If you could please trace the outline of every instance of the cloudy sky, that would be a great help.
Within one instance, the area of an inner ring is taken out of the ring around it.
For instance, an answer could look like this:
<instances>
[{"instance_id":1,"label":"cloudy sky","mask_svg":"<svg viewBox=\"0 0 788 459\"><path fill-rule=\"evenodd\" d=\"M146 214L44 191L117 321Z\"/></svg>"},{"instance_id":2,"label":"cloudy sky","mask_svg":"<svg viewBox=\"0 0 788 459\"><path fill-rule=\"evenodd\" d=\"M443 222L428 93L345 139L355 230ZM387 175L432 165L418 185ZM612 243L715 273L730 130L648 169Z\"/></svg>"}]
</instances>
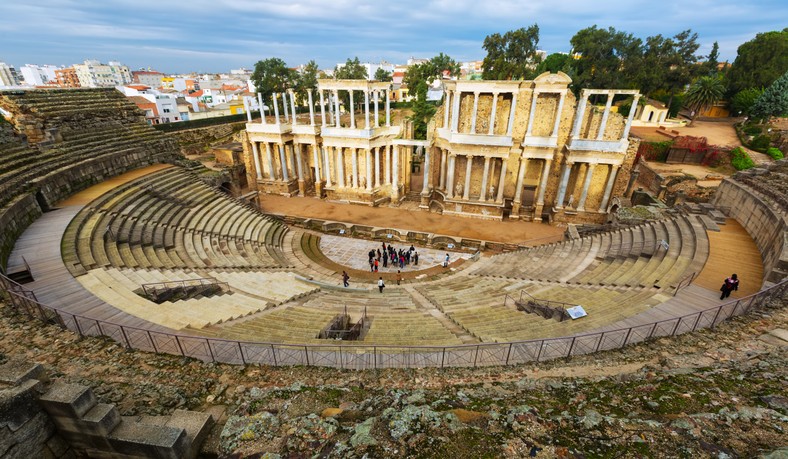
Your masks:
<instances>
[{"instance_id":1,"label":"cloudy sky","mask_svg":"<svg viewBox=\"0 0 788 459\"><path fill-rule=\"evenodd\" d=\"M251 68L260 59L280 57L293 67L314 58L322 69L356 55L363 61L403 62L409 57L431 57L443 51L459 61L484 58L481 46L485 36L537 23L541 29L539 47L549 52L568 52L570 38L580 29L594 25L617 28L642 38L657 34L669 36L688 28L699 33L700 53L708 53L714 40L719 42L722 60L734 60L738 46L759 33L788 27L788 3L784 0L620 0L402 0L395 2L368 0L191 0L187 1L147 0L0 0L0 60L18 67L26 63L68 65L87 59L119 60L132 68L151 67L167 73L196 71L219 72L241 67Z\"/></svg>"}]
</instances>

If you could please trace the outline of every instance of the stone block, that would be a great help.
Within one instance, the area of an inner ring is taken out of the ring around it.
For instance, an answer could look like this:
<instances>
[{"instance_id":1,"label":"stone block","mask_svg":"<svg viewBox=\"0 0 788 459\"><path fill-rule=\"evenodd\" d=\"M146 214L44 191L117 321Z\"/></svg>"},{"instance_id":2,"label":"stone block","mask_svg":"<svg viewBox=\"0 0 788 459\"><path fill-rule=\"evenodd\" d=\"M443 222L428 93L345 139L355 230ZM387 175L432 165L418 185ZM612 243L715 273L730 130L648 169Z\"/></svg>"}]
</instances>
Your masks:
<instances>
[{"instance_id":1,"label":"stone block","mask_svg":"<svg viewBox=\"0 0 788 459\"><path fill-rule=\"evenodd\" d=\"M0 382L4 382L8 384L15 385L27 380L36 379L40 381L45 378L43 367L39 364L23 360L19 360L13 359L0 366Z\"/></svg>"},{"instance_id":2,"label":"stone block","mask_svg":"<svg viewBox=\"0 0 788 459\"><path fill-rule=\"evenodd\" d=\"M81 419L63 416L55 416L54 420L61 432L71 434L80 434L90 436L106 436L115 429L120 422L121 418L119 413L114 405L102 404L95 404Z\"/></svg>"},{"instance_id":3,"label":"stone block","mask_svg":"<svg viewBox=\"0 0 788 459\"><path fill-rule=\"evenodd\" d=\"M55 382L49 390L41 396L40 400L45 409L53 416L64 417L82 418L85 414L95 406L97 402L95 395L89 387L79 385L60 382Z\"/></svg>"},{"instance_id":4,"label":"stone block","mask_svg":"<svg viewBox=\"0 0 788 459\"><path fill-rule=\"evenodd\" d=\"M186 433L188 443L190 448L186 458L192 458L196 457L201 445L209 433L215 422L212 415L204 413L184 410L175 410L165 424L169 427L182 428Z\"/></svg>"},{"instance_id":5,"label":"stone block","mask_svg":"<svg viewBox=\"0 0 788 459\"><path fill-rule=\"evenodd\" d=\"M55 428L47 415L42 411L40 411L15 432L13 432L14 443L3 455L3 459L28 459L41 457L43 451L46 447L46 441L55 434Z\"/></svg>"},{"instance_id":6,"label":"stone block","mask_svg":"<svg viewBox=\"0 0 788 459\"><path fill-rule=\"evenodd\" d=\"M724 225L726 222L727 217L721 212L720 211L715 209L716 210L709 211L707 215L713 219L718 224Z\"/></svg>"},{"instance_id":7,"label":"stone block","mask_svg":"<svg viewBox=\"0 0 788 459\"><path fill-rule=\"evenodd\" d=\"M715 221L715 220L710 217L706 215L700 215L699 218L706 230L711 231L718 232L721 230Z\"/></svg>"},{"instance_id":8,"label":"stone block","mask_svg":"<svg viewBox=\"0 0 788 459\"><path fill-rule=\"evenodd\" d=\"M42 410L37 402L40 381L34 380L29 380L23 382L18 385L0 390L0 426L6 426L12 431L16 431Z\"/></svg>"},{"instance_id":9,"label":"stone block","mask_svg":"<svg viewBox=\"0 0 788 459\"><path fill-rule=\"evenodd\" d=\"M109 435L108 439L115 453L132 457L149 457L178 459L185 456L189 446L187 435L185 429L165 426L155 426L131 421L123 418L123 420L113 432Z\"/></svg>"}]
</instances>

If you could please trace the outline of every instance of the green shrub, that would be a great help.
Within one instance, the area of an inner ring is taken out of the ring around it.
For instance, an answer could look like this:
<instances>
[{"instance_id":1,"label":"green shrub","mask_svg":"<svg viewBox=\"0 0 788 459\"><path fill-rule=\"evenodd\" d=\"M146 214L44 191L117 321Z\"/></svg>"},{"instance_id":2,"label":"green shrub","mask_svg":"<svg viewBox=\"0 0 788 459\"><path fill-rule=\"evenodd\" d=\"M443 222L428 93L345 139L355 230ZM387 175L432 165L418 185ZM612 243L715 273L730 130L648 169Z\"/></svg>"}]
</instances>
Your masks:
<instances>
[{"instance_id":1,"label":"green shrub","mask_svg":"<svg viewBox=\"0 0 788 459\"><path fill-rule=\"evenodd\" d=\"M761 134L763 130L762 127L755 125L748 125L743 128L743 132L748 135L752 135L753 136Z\"/></svg>"},{"instance_id":2,"label":"green shrub","mask_svg":"<svg viewBox=\"0 0 788 459\"><path fill-rule=\"evenodd\" d=\"M782 151L775 147L771 147L766 150L766 154L775 160L779 160L784 158Z\"/></svg>"},{"instance_id":3,"label":"green shrub","mask_svg":"<svg viewBox=\"0 0 788 459\"><path fill-rule=\"evenodd\" d=\"M753 139L749 146L750 148L759 152L765 152L769 147L771 143L771 139L765 135L759 135Z\"/></svg>"},{"instance_id":4,"label":"green shrub","mask_svg":"<svg viewBox=\"0 0 788 459\"><path fill-rule=\"evenodd\" d=\"M753 161L749 156L746 151L740 147L731 150L731 163L733 167L737 170L743 170L751 168L755 165Z\"/></svg>"}]
</instances>

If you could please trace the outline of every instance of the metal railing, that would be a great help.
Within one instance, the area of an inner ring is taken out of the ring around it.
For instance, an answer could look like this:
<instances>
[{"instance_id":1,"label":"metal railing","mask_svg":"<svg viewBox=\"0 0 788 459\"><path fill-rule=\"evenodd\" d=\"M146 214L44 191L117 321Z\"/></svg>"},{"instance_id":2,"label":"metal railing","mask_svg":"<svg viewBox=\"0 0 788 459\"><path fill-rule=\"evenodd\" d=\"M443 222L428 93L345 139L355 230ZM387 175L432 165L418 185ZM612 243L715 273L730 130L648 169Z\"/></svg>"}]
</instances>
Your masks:
<instances>
[{"instance_id":1,"label":"metal railing","mask_svg":"<svg viewBox=\"0 0 788 459\"><path fill-rule=\"evenodd\" d=\"M487 343L447 346L379 346L361 343L339 345L290 344L229 340L158 331L124 325L70 313L38 302L34 294L4 276L0 276L0 286L15 310L30 317L58 325L75 332L80 336L108 336L129 349L188 357L210 362L234 364L254 364L280 366L295 365L317 366L359 370L385 368L444 367L467 367L509 365L587 354L599 351L617 349L653 338L678 335L704 328L712 328L729 318L743 314L775 297L784 295L788 289L788 279L754 294L706 309L681 316L626 328L572 336L503 343Z\"/></svg>"},{"instance_id":2,"label":"metal railing","mask_svg":"<svg viewBox=\"0 0 788 459\"><path fill-rule=\"evenodd\" d=\"M534 313L546 319L554 319L557 314L559 323L560 322L570 317L566 309L577 305L558 301L536 298L526 291L521 289L519 299L517 299L506 293L504 300L505 307L510 299L513 302L516 309L528 313ZM524 301L524 296L528 297Z\"/></svg>"},{"instance_id":3,"label":"metal railing","mask_svg":"<svg viewBox=\"0 0 788 459\"><path fill-rule=\"evenodd\" d=\"M171 300L175 297L185 295L190 297L201 294L224 292L223 293L231 292L229 284L212 278L198 278L196 279L190 279L142 284L143 295L152 301L158 303Z\"/></svg>"},{"instance_id":4,"label":"metal railing","mask_svg":"<svg viewBox=\"0 0 788 459\"><path fill-rule=\"evenodd\" d=\"M673 296L676 296L680 289L682 288L690 285L696 276L697 272L692 272L692 273L686 276L679 281L675 289Z\"/></svg>"}]
</instances>

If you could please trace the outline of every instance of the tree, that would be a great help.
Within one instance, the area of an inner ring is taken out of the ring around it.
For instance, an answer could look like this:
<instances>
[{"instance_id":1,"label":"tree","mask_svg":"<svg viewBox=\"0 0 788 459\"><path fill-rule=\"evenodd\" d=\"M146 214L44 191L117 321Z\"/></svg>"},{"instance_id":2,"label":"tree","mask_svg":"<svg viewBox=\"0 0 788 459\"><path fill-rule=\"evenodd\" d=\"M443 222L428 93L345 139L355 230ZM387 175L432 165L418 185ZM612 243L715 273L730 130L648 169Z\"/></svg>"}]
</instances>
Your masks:
<instances>
[{"instance_id":1,"label":"tree","mask_svg":"<svg viewBox=\"0 0 788 459\"><path fill-rule=\"evenodd\" d=\"M381 67L379 67L376 71L373 78L375 80L383 82L388 82L392 81L393 78L391 72L387 72L386 70Z\"/></svg>"},{"instance_id":2,"label":"tree","mask_svg":"<svg viewBox=\"0 0 788 459\"><path fill-rule=\"evenodd\" d=\"M265 104L272 103L271 96L274 93L281 93L294 87L297 76L295 71L288 68L284 61L278 58L271 58L256 62L251 78L257 92L262 95Z\"/></svg>"},{"instance_id":3,"label":"tree","mask_svg":"<svg viewBox=\"0 0 788 459\"><path fill-rule=\"evenodd\" d=\"M766 118L773 116L783 116L788 115L788 70L764 91L762 95L756 100L751 110L753 117Z\"/></svg>"},{"instance_id":4,"label":"tree","mask_svg":"<svg viewBox=\"0 0 788 459\"><path fill-rule=\"evenodd\" d=\"M434 105L427 101L427 95L429 87L435 79L440 79L446 74L453 77L459 76L460 68L456 61L447 55L441 53L428 61L409 67L403 79L404 84L415 99L412 105L413 114L409 118L414 124L414 135L419 139L426 139L427 126L436 109Z\"/></svg>"},{"instance_id":5,"label":"tree","mask_svg":"<svg viewBox=\"0 0 788 459\"><path fill-rule=\"evenodd\" d=\"M725 90L725 86L722 79L717 76L704 76L697 79L686 93L685 102L685 107L693 111L689 125L691 126L701 111L711 106L723 97Z\"/></svg>"},{"instance_id":6,"label":"tree","mask_svg":"<svg viewBox=\"0 0 788 459\"><path fill-rule=\"evenodd\" d=\"M739 46L737 56L728 74L729 88L732 94L748 88L768 87L788 70L788 28L781 30L758 34L754 39Z\"/></svg>"},{"instance_id":7,"label":"tree","mask_svg":"<svg viewBox=\"0 0 788 459\"><path fill-rule=\"evenodd\" d=\"M717 41L715 41L710 52L708 56L706 56L706 60L703 64L704 72L712 76L718 72L719 58L719 45Z\"/></svg>"},{"instance_id":8,"label":"tree","mask_svg":"<svg viewBox=\"0 0 788 459\"><path fill-rule=\"evenodd\" d=\"M692 32L690 28L675 35L671 41L672 51L670 58L665 69L665 75L664 88L669 92L668 108L672 105L674 95L678 92L681 92L693 79L697 75L700 68L697 66L698 58L695 54L700 46L697 42L698 34Z\"/></svg>"},{"instance_id":9,"label":"tree","mask_svg":"<svg viewBox=\"0 0 788 459\"><path fill-rule=\"evenodd\" d=\"M347 59L344 66L338 66L335 68L334 75L335 79L368 79L368 74L366 69L363 65L362 66L357 56L353 59Z\"/></svg>"},{"instance_id":10,"label":"tree","mask_svg":"<svg viewBox=\"0 0 788 459\"><path fill-rule=\"evenodd\" d=\"M523 28L506 32L503 36L497 33L487 36L483 43L483 47L487 53L482 63L483 71L482 78L496 80L519 80L531 78L539 61L536 52L539 39L539 26L535 24L527 28Z\"/></svg>"},{"instance_id":11,"label":"tree","mask_svg":"<svg viewBox=\"0 0 788 459\"><path fill-rule=\"evenodd\" d=\"M308 103L308 95L307 93L309 89L315 91L317 87L318 74L319 70L317 65L314 60L310 60L303 69L296 82L296 92L300 101L304 103Z\"/></svg>"},{"instance_id":12,"label":"tree","mask_svg":"<svg viewBox=\"0 0 788 459\"><path fill-rule=\"evenodd\" d=\"M334 73L334 79L360 79L365 80L369 77L365 66L362 66L357 56L353 59L348 58L344 66L336 66ZM350 98L349 91L344 91L340 93L340 99L343 105L348 109L350 105ZM363 92L359 91L353 91L353 95L354 105L357 106L364 102L363 97ZM354 106L354 112L357 112Z\"/></svg>"},{"instance_id":13,"label":"tree","mask_svg":"<svg viewBox=\"0 0 788 459\"><path fill-rule=\"evenodd\" d=\"M594 26L578 31L570 41L574 51L581 56L574 63L575 73L574 90L578 91L582 88L590 88L609 89L633 87L643 60L642 41L631 34L618 31L611 27L607 29L601 29Z\"/></svg>"},{"instance_id":14,"label":"tree","mask_svg":"<svg viewBox=\"0 0 788 459\"><path fill-rule=\"evenodd\" d=\"M569 74L572 72L572 59L570 55L562 53L553 53L548 56L538 64L534 73L537 76L545 72L555 73L560 71Z\"/></svg>"},{"instance_id":15,"label":"tree","mask_svg":"<svg viewBox=\"0 0 788 459\"><path fill-rule=\"evenodd\" d=\"M738 115L751 116L751 110L757 100L763 93L763 89L750 88L738 92L731 98L730 102L732 113Z\"/></svg>"}]
</instances>

